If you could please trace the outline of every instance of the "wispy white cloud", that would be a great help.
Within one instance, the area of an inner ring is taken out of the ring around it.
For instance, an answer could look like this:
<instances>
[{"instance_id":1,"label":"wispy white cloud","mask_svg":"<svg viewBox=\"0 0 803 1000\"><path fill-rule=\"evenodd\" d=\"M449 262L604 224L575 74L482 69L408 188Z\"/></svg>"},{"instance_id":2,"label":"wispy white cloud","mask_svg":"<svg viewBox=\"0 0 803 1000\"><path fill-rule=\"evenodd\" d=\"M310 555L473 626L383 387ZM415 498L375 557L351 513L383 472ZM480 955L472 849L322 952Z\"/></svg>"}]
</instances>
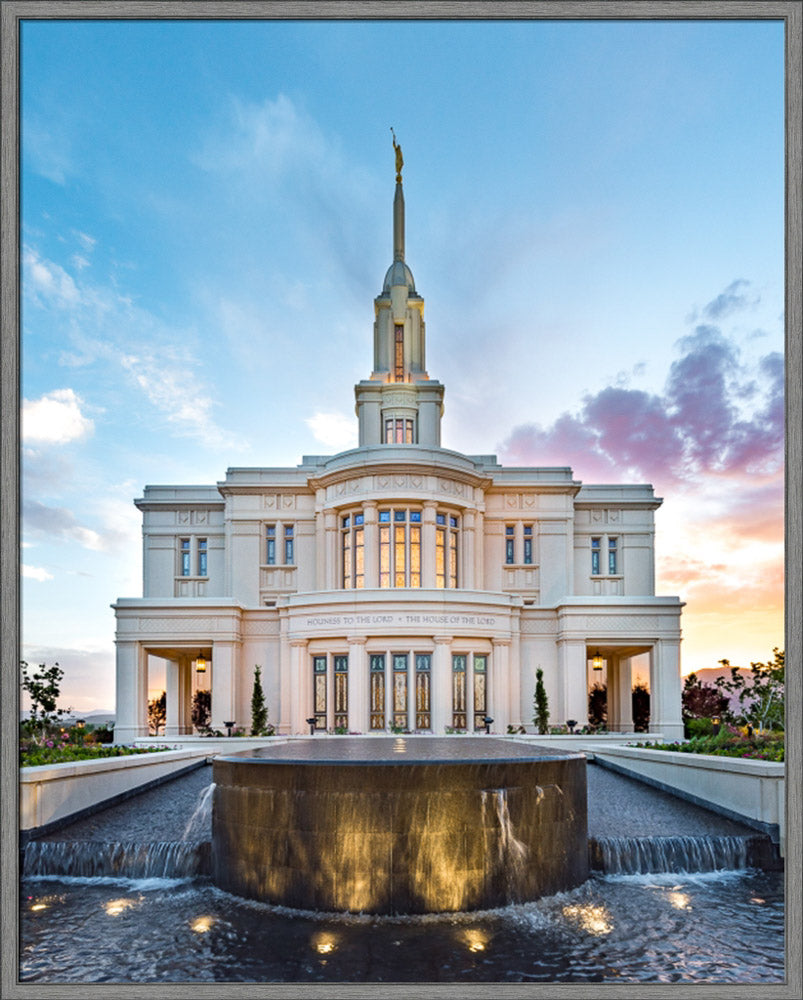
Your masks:
<instances>
[{"instance_id":1,"label":"wispy white cloud","mask_svg":"<svg viewBox=\"0 0 803 1000\"><path fill-rule=\"evenodd\" d=\"M22 131L22 146L26 160L31 164L36 173L59 185L64 185L73 168L70 144L66 131L54 127L52 118L48 119L47 125L36 116L29 113L24 116Z\"/></svg>"},{"instance_id":2,"label":"wispy white cloud","mask_svg":"<svg viewBox=\"0 0 803 1000\"><path fill-rule=\"evenodd\" d=\"M63 388L47 393L35 400L22 399L22 438L25 443L48 444L63 444L84 438L93 433L95 423L82 412L83 400L71 388Z\"/></svg>"},{"instance_id":3,"label":"wispy white cloud","mask_svg":"<svg viewBox=\"0 0 803 1000\"><path fill-rule=\"evenodd\" d=\"M45 537L67 541L73 541L90 550L102 550L107 546L104 540L98 532L81 524L71 510L61 507L50 506L29 498L23 502L22 513L22 532L38 537Z\"/></svg>"},{"instance_id":4,"label":"wispy white cloud","mask_svg":"<svg viewBox=\"0 0 803 1000\"><path fill-rule=\"evenodd\" d=\"M306 419L305 422L313 434L315 439L327 447L339 451L358 447L358 429L356 419L337 412L317 412L311 417Z\"/></svg>"},{"instance_id":5,"label":"wispy white cloud","mask_svg":"<svg viewBox=\"0 0 803 1000\"><path fill-rule=\"evenodd\" d=\"M212 410L215 404L206 387L193 371L193 363L186 353L165 348L159 354L123 355L120 360L123 368L149 401L181 435L194 439L211 449L235 449L243 446L237 438L219 427L212 416Z\"/></svg>"},{"instance_id":6,"label":"wispy white cloud","mask_svg":"<svg viewBox=\"0 0 803 1000\"><path fill-rule=\"evenodd\" d=\"M55 262L42 258L35 249L26 246L23 250L23 291L29 291L35 298L64 307L77 306L81 300L80 292L74 280L65 269Z\"/></svg>"},{"instance_id":7,"label":"wispy white cloud","mask_svg":"<svg viewBox=\"0 0 803 1000\"><path fill-rule=\"evenodd\" d=\"M21 572L23 577L33 579L40 582L43 582L54 579L53 575L43 568L31 566L26 564L21 564Z\"/></svg>"}]
</instances>

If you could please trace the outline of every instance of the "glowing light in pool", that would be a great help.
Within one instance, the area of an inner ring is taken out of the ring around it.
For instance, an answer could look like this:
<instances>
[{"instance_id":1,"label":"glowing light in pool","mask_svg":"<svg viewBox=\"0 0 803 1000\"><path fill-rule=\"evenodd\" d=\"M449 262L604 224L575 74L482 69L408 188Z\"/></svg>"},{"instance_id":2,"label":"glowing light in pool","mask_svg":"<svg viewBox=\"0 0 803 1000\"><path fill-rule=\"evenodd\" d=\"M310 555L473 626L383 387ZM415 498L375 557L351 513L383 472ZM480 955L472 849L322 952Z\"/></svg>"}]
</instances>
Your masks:
<instances>
[{"instance_id":1,"label":"glowing light in pool","mask_svg":"<svg viewBox=\"0 0 803 1000\"><path fill-rule=\"evenodd\" d=\"M32 904L31 909L33 911L40 911L48 908L48 904L39 902L41 903Z\"/></svg>"},{"instance_id":2,"label":"glowing light in pool","mask_svg":"<svg viewBox=\"0 0 803 1000\"><path fill-rule=\"evenodd\" d=\"M585 931L595 936L602 936L610 933L614 927L610 921L610 915L605 906L588 903L588 904L567 905L562 909L563 916L575 922Z\"/></svg>"},{"instance_id":3,"label":"glowing light in pool","mask_svg":"<svg viewBox=\"0 0 803 1000\"><path fill-rule=\"evenodd\" d=\"M323 955L332 953L337 948L337 938L333 934L325 932L320 932L313 936L311 943L314 950Z\"/></svg>"},{"instance_id":4,"label":"glowing light in pool","mask_svg":"<svg viewBox=\"0 0 803 1000\"><path fill-rule=\"evenodd\" d=\"M470 952L480 952L485 950L489 941L489 937L485 931L476 928L472 928L464 931L463 938L466 946Z\"/></svg>"},{"instance_id":5,"label":"glowing light in pool","mask_svg":"<svg viewBox=\"0 0 803 1000\"><path fill-rule=\"evenodd\" d=\"M105 905L105 910L108 916L117 916L121 914L126 910L136 905L134 900L123 898L108 901Z\"/></svg>"},{"instance_id":6,"label":"glowing light in pool","mask_svg":"<svg viewBox=\"0 0 803 1000\"><path fill-rule=\"evenodd\" d=\"M670 903L674 908L683 910L691 908L689 896L685 893L676 891L670 891L668 894L668 899Z\"/></svg>"},{"instance_id":7,"label":"glowing light in pool","mask_svg":"<svg viewBox=\"0 0 803 1000\"><path fill-rule=\"evenodd\" d=\"M198 933L205 933L209 931L213 925L214 921L212 917L206 916L195 918L191 925L192 930Z\"/></svg>"}]
</instances>

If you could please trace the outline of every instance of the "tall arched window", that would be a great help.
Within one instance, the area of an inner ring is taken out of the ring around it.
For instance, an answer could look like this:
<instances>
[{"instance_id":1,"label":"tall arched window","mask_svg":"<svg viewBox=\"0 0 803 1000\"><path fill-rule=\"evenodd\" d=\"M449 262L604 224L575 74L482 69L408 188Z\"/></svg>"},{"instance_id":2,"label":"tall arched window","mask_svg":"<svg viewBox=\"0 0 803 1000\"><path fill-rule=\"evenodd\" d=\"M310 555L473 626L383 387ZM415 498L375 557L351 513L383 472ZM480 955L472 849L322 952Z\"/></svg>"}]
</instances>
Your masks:
<instances>
[{"instance_id":1,"label":"tall arched window","mask_svg":"<svg viewBox=\"0 0 803 1000\"><path fill-rule=\"evenodd\" d=\"M394 508L379 510L379 579L380 587L402 587L421 588L421 511L407 508Z\"/></svg>"}]
</instances>

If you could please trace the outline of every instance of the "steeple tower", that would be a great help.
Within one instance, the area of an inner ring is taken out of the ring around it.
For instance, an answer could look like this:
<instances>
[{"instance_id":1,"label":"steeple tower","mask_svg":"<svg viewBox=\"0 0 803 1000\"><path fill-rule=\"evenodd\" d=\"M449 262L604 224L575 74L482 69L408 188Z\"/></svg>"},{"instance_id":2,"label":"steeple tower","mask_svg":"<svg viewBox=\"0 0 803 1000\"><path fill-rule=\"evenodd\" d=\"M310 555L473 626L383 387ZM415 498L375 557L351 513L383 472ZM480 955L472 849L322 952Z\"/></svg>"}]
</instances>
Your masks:
<instances>
[{"instance_id":1,"label":"steeple tower","mask_svg":"<svg viewBox=\"0 0 803 1000\"><path fill-rule=\"evenodd\" d=\"M394 132L393 143L396 159L396 182L393 206L393 260L385 276L381 293L375 298L374 349L373 369L370 379L355 385L356 409L359 420L359 446L385 444L417 444L439 447L444 386L428 377L425 365L424 299L417 293L412 273L405 261L405 208L402 181L403 157Z\"/></svg>"}]
</instances>

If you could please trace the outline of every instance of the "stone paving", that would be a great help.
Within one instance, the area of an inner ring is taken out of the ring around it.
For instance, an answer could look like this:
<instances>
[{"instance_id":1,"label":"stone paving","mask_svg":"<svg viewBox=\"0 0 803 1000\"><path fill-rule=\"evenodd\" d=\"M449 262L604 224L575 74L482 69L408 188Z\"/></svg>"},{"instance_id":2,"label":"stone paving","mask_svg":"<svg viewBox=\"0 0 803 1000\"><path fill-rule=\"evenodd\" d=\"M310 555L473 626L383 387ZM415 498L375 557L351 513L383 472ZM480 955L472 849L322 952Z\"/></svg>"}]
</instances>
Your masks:
<instances>
[{"instance_id":1,"label":"stone paving","mask_svg":"<svg viewBox=\"0 0 803 1000\"><path fill-rule=\"evenodd\" d=\"M593 837L620 836L636 837L661 836L748 835L754 831L719 815L590 762L588 768L588 813L589 835ZM47 841L89 840L107 842L152 842L181 840L191 817L212 780L212 765L204 765L197 769L43 837ZM211 840L211 815L208 809L190 828L188 840Z\"/></svg>"}]
</instances>

